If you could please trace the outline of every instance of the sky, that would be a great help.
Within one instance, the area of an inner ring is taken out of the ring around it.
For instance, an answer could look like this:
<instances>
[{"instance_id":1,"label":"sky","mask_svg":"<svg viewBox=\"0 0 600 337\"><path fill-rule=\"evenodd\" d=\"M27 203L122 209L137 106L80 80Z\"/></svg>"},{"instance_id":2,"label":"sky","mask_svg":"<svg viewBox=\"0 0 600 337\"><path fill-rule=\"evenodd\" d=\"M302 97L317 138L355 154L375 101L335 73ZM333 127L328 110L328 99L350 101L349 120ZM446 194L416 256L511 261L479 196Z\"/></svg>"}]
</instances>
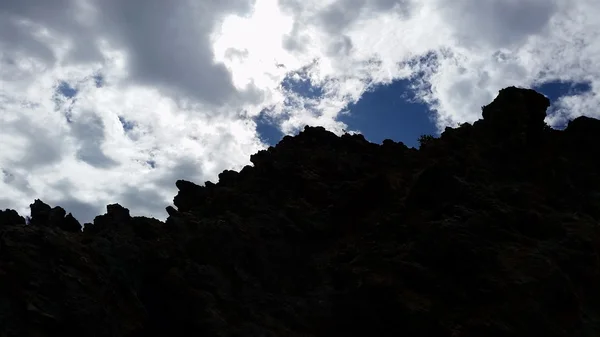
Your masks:
<instances>
[{"instance_id":1,"label":"sky","mask_svg":"<svg viewBox=\"0 0 600 337\"><path fill-rule=\"evenodd\" d=\"M360 133L376 144L387 138L415 147L421 134L437 135L446 127L480 119L481 107L491 102L500 89L512 85L537 89L553 100L546 121L555 128L563 128L569 120L581 115L598 117L600 103L600 2L596 0L222 0L1 0L0 9L0 209L11 208L26 216L30 205L36 197L53 206L60 205L82 222L91 222L96 215L105 213L107 203L118 203L130 209L132 214L166 219L166 208L176 194L175 180L186 179L202 185L206 181L218 182L218 174L225 169L238 170L249 163L250 155L277 143L284 135L296 135L306 125L320 125L339 135L345 132Z\"/></svg>"}]
</instances>

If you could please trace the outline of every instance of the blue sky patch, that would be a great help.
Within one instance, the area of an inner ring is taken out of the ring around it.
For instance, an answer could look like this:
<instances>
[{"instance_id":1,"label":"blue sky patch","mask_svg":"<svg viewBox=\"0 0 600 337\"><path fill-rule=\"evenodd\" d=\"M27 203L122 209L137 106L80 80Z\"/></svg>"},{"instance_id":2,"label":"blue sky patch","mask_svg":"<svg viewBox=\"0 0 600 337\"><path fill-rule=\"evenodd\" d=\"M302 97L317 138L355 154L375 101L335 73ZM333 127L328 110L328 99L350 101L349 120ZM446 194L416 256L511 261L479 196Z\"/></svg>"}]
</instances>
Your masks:
<instances>
[{"instance_id":1,"label":"blue sky patch","mask_svg":"<svg viewBox=\"0 0 600 337\"><path fill-rule=\"evenodd\" d=\"M72 117L72 113L71 109L67 109L69 110L66 110L64 114L67 121L67 123L71 123L73 122Z\"/></svg>"},{"instance_id":2,"label":"blue sky patch","mask_svg":"<svg viewBox=\"0 0 600 337\"><path fill-rule=\"evenodd\" d=\"M423 134L437 135L437 128L430 118L433 114L425 104L412 102L413 95L409 80L399 80L387 85L379 85L372 90L363 94L358 102L348 106L349 114L341 115L338 119L348 125L349 129L360 131L368 141L381 144L384 139L391 139L395 141L401 141L409 147L418 147L418 137Z\"/></svg>"},{"instance_id":3,"label":"blue sky patch","mask_svg":"<svg viewBox=\"0 0 600 337\"><path fill-rule=\"evenodd\" d=\"M93 78L96 88L100 88L104 86L104 78L102 74L95 74L93 77Z\"/></svg>"},{"instance_id":4,"label":"blue sky patch","mask_svg":"<svg viewBox=\"0 0 600 337\"><path fill-rule=\"evenodd\" d=\"M122 116L118 116L119 120L125 132L127 132L131 130L135 127L135 123L127 120L123 117Z\"/></svg>"},{"instance_id":5,"label":"blue sky patch","mask_svg":"<svg viewBox=\"0 0 600 337\"><path fill-rule=\"evenodd\" d=\"M590 83L586 82L558 81L550 81L531 87L535 90L547 96L550 100L551 104L555 104L561 97L567 96L580 95L590 91L591 87ZM553 125L553 128L561 130L567 127L568 120L564 120L563 125ZM548 111L548 115L553 115L552 106Z\"/></svg>"},{"instance_id":6,"label":"blue sky patch","mask_svg":"<svg viewBox=\"0 0 600 337\"><path fill-rule=\"evenodd\" d=\"M338 120L348 125L348 129L360 131L370 142L380 143L387 138L405 143L407 146L418 147L418 137L424 134L429 134L437 136L437 129L434 120L434 112L429 109L428 105L420 102L414 98L414 84L426 90L428 83L423 77L423 71L417 73L410 79L398 80L386 85L379 85L364 93L357 103L351 104L347 107L348 114L339 115ZM282 82L282 87L304 98L317 99L323 96L324 92L322 88L314 85L308 75L309 67L296 73L288 74ZM533 89L546 95L554 104L560 97L582 94L591 90L590 84L585 82L551 81L534 86ZM256 120L258 132L262 140L270 145L275 145L283 136L276 124L266 118L266 114L262 113ZM429 68L437 68L439 54L429 53L405 63L413 68L420 64L425 65ZM298 74L300 78L294 78L294 74Z\"/></svg>"},{"instance_id":7,"label":"blue sky patch","mask_svg":"<svg viewBox=\"0 0 600 337\"><path fill-rule=\"evenodd\" d=\"M258 133L261 140L265 143L271 146L274 146L282 139L284 135L277 126L275 122L270 118L266 114L264 109L260 114L255 120L257 127L256 129Z\"/></svg>"},{"instance_id":8,"label":"blue sky patch","mask_svg":"<svg viewBox=\"0 0 600 337\"><path fill-rule=\"evenodd\" d=\"M53 100L55 104L55 110L59 112L62 108L67 123L72 123L72 106L76 99L76 95L78 94L78 90L66 81L61 81L56 88L53 96ZM65 97L71 103L67 102L65 108Z\"/></svg>"},{"instance_id":9,"label":"blue sky patch","mask_svg":"<svg viewBox=\"0 0 600 337\"><path fill-rule=\"evenodd\" d=\"M76 96L78 92L78 90L70 85L70 84L64 81L61 81L57 88L57 92L63 96L67 98L72 98Z\"/></svg>"},{"instance_id":10,"label":"blue sky patch","mask_svg":"<svg viewBox=\"0 0 600 337\"><path fill-rule=\"evenodd\" d=\"M533 87L532 89L542 93L548 97L551 101L553 103L559 99L559 98L564 96L579 95L590 91L591 87L590 83L586 82L555 81L550 81Z\"/></svg>"},{"instance_id":11,"label":"blue sky patch","mask_svg":"<svg viewBox=\"0 0 600 337\"><path fill-rule=\"evenodd\" d=\"M282 87L287 90L291 91L297 94L302 97L313 99L321 97L324 94L323 89L317 86L314 86L310 78L304 77L300 77L299 79L295 79L292 74L288 74L282 82Z\"/></svg>"},{"instance_id":12,"label":"blue sky patch","mask_svg":"<svg viewBox=\"0 0 600 337\"><path fill-rule=\"evenodd\" d=\"M302 97L311 99L315 99L321 97L324 93L321 87L316 85L311 80L309 74L310 70L316 66L319 60L315 60L310 64L303 67L297 71L291 72L286 75L281 84L284 89L295 93Z\"/></svg>"}]
</instances>

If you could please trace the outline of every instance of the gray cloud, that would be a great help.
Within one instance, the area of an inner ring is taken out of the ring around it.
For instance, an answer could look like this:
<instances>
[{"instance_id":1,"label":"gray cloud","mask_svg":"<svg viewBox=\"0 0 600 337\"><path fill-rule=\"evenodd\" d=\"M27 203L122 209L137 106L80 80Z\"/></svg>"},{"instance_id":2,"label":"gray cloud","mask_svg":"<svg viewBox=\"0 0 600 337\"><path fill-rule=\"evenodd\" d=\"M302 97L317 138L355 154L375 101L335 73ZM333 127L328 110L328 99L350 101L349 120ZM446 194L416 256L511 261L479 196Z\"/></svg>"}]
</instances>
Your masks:
<instances>
[{"instance_id":1,"label":"gray cloud","mask_svg":"<svg viewBox=\"0 0 600 337\"><path fill-rule=\"evenodd\" d=\"M92 222L95 216L104 214L106 204L98 201L91 203L83 201L79 198L75 197L77 193L77 186L66 178L62 178L48 183L54 191L59 191L60 197L54 196L38 196L34 194L29 194L32 199L38 198L52 206L60 206L65 209L67 213L72 213L75 218L80 221L82 225L86 222Z\"/></svg>"},{"instance_id":2,"label":"gray cloud","mask_svg":"<svg viewBox=\"0 0 600 337\"><path fill-rule=\"evenodd\" d=\"M365 12L371 15L383 12L389 13L393 12L407 18L410 14L410 1L406 0L340 0L331 4L317 15L317 20L323 28L330 33L340 33L359 18Z\"/></svg>"},{"instance_id":3,"label":"gray cloud","mask_svg":"<svg viewBox=\"0 0 600 337\"><path fill-rule=\"evenodd\" d=\"M131 215L134 216L143 214L146 216L150 216L162 219L166 218L167 214L165 208L169 202L165 202L163 196L154 189L145 189L134 186L130 186L119 196L118 200L120 201L121 205L131 210Z\"/></svg>"},{"instance_id":4,"label":"gray cloud","mask_svg":"<svg viewBox=\"0 0 600 337\"><path fill-rule=\"evenodd\" d=\"M14 201L7 198L4 198L0 197L0 205L0 210L11 209L15 210L14 209L18 208L18 204L14 202ZM23 214L19 214L22 216L23 216Z\"/></svg>"},{"instance_id":5,"label":"gray cloud","mask_svg":"<svg viewBox=\"0 0 600 337\"><path fill-rule=\"evenodd\" d=\"M59 162L63 156L63 144L60 134L53 134L47 130L37 125L31 120L24 116L20 116L16 121L7 123L3 126L8 130L8 137L16 135L24 136L26 139L27 147L22 156L11 161L10 164L20 168L26 168L30 170Z\"/></svg>"},{"instance_id":6,"label":"gray cloud","mask_svg":"<svg viewBox=\"0 0 600 337\"><path fill-rule=\"evenodd\" d=\"M27 179L23 174L9 169L1 168L0 170L2 181L8 185L13 186L17 190L23 193L29 194L33 193L33 190Z\"/></svg>"},{"instance_id":7,"label":"gray cloud","mask_svg":"<svg viewBox=\"0 0 600 337\"><path fill-rule=\"evenodd\" d=\"M164 172L162 176L156 180L157 185L162 188L176 192L175 184L176 180L181 179L192 181L199 184L204 183L199 181L201 179L200 172L200 168L198 163L192 158L186 158L184 157L179 159L174 167L170 168Z\"/></svg>"},{"instance_id":8,"label":"gray cloud","mask_svg":"<svg viewBox=\"0 0 600 337\"><path fill-rule=\"evenodd\" d=\"M71 42L74 46L67 56L67 62L74 63L102 61L98 43L103 38L112 45L126 51L130 78L134 82L161 88L175 96L190 97L212 105L231 103L255 102L261 100L261 92L252 86L243 92L238 92L232 82L231 75L224 65L213 62L210 35L215 25L224 15L235 13L243 15L251 9L254 0L202 1L180 1L176 3L160 0L102 0L88 1L94 9L86 11L83 2L72 0L4 0L0 4L0 46L14 54L19 50L38 57L48 63L55 62L55 53L34 34L36 27L41 26Z\"/></svg>"},{"instance_id":9,"label":"gray cloud","mask_svg":"<svg viewBox=\"0 0 600 337\"><path fill-rule=\"evenodd\" d=\"M343 35L338 37L331 42L327 48L327 54L332 56L339 55L348 56L353 48L353 44L351 38L345 35Z\"/></svg>"},{"instance_id":10,"label":"gray cloud","mask_svg":"<svg viewBox=\"0 0 600 337\"><path fill-rule=\"evenodd\" d=\"M447 5L441 5L440 10L454 29L461 42L466 45L473 46L484 44L500 48L520 43L529 36L541 32L548 23L553 14L555 14L558 8L556 1L552 0L509 1L497 0L493 1L461 0Z\"/></svg>"},{"instance_id":11,"label":"gray cloud","mask_svg":"<svg viewBox=\"0 0 600 337\"><path fill-rule=\"evenodd\" d=\"M230 60L237 59L243 59L249 56L249 51L246 49L241 50L236 48L228 48L225 52L225 57Z\"/></svg>"},{"instance_id":12,"label":"gray cloud","mask_svg":"<svg viewBox=\"0 0 600 337\"><path fill-rule=\"evenodd\" d=\"M296 21L293 25L292 31L288 34L283 37L282 46L286 49L290 51L300 52L304 52L306 50L306 46L310 44L310 38L305 34L301 31L301 27L300 23Z\"/></svg>"},{"instance_id":13,"label":"gray cloud","mask_svg":"<svg viewBox=\"0 0 600 337\"><path fill-rule=\"evenodd\" d=\"M238 93L232 82L231 75L224 65L215 63L213 59L210 36L215 24L226 14L246 14L251 8L253 1L249 0L209 1L180 1L175 4L161 0L135 0L129 1L112 0L108 1L96 1L101 13L100 24L110 36L111 41L128 52L130 70L133 79L141 83L161 86L166 90L171 89L173 95L182 94L199 99L206 103L220 105L237 100L253 99L256 93Z\"/></svg>"},{"instance_id":14,"label":"gray cloud","mask_svg":"<svg viewBox=\"0 0 600 337\"><path fill-rule=\"evenodd\" d=\"M56 60L54 53L48 46L33 36L32 28L24 24L20 24L16 18L8 16L4 13L0 12L0 48L2 49L6 63L10 63L16 56L16 54L20 52L39 59L46 63L54 63Z\"/></svg>"},{"instance_id":15,"label":"gray cloud","mask_svg":"<svg viewBox=\"0 0 600 337\"><path fill-rule=\"evenodd\" d=\"M307 5L301 1L295 0L280 0L279 3L285 11L294 15L297 21L294 24L292 32L284 37L283 46L288 50L302 52L309 39L301 30L309 25L314 25L331 36L332 40L327 49L328 55L333 56L338 54L347 56L352 48L352 42L350 37L344 34L347 29L362 17L372 17L380 13L394 13L398 15L402 18L407 18L411 15L412 3L410 0L339 0L334 2L314 13L310 12L311 8L306 7Z\"/></svg>"},{"instance_id":16,"label":"gray cloud","mask_svg":"<svg viewBox=\"0 0 600 337\"><path fill-rule=\"evenodd\" d=\"M214 19L207 16L206 12L198 19L198 13L191 5L175 6L171 3L161 0L151 0L147 1L102 1L103 13L103 26L110 27L111 39L127 50L129 58L129 69L136 80L144 84L160 84L164 86L184 90L185 94L198 97L204 101L214 104L223 104L234 94L235 89L231 81L231 76L225 67L212 62L213 55L209 45L209 35Z\"/></svg>"},{"instance_id":17,"label":"gray cloud","mask_svg":"<svg viewBox=\"0 0 600 337\"><path fill-rule=\"evenodd\" d=\"M70 196L65 198L60 199L42 200L52 206L58 205L65 209L67 213L71 213L76 219L80 221L82 225L87 222L93 222L93 219L98 215L104 214L106 205L96 205L84 202L73 197Z\"/></svg>"},{"instance_id":18,"label":"gray cloud","mask_svg":"<svg viewBox=\"0 0 600 337\"><path fill-rule=\"evenodd\" d=\"M96 40L92 38L90 28L74 19L82 11L79 5L82 1L72 0L29 0L25 1L17 0L3 0L0 4L0 22L3 22L2 28L8 29L5 34L0 34L0 44L7 44L10 53L21 50L26 50L28 55L37 56L48 64L54 63L55 59L54 52L34 34L41 27L49 29L53 33L57 33L63 38L71 41L76 47L66 56L70 61L85 62L102 60L102 55L95 44Z\"/></svg>"},{"instance_id":19,"label":"gray cloud","mask_svg":"<svg viewBox=\"0 0 600 337\"><path fill-rule=\"evenodd\" d=\"M108 169L119 164L107 156L102 149L102 144L105 139L105 133L103 121L97 115L87 115L79 118L70 124L73 135L78 139L79 148L77 152L77 157L81 160L97 168L101 168Z\"/></svg>"}]
</instances>

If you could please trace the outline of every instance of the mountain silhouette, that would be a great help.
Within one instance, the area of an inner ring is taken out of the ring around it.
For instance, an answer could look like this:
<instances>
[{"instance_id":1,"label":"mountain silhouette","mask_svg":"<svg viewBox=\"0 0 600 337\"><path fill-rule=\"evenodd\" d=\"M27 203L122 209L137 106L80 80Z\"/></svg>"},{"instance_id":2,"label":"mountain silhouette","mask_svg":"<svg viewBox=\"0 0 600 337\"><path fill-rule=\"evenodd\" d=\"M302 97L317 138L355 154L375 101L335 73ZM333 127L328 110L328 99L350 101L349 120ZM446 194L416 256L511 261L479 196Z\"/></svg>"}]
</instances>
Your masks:
<instances>
[{"instance_id":1,"label":"mountain silhouette","mask_svg":"<svg viewBox=\"0 0 600 337\"><path fill-rule=\"evenodd\" d=\"M560 132L543 123L551 101L533 90L511 87L502 89L493 102L482 108L482 120L445 130L439 138L422 136L419 150L388 139L380 145L367 142L361 134L337 136L321 127L307 127L295 137L286 136L276 145L251 156L252 167L219 173L219 183L206 182L203 186L181 179L167 221L129 215L129 210L117 204L107 205L107 213L82 226L67 210L34 200L29 223L13 210L0 211L0 336L329 336L600 336L600 120L578 117Z\"/></svg>"}]
</instances>

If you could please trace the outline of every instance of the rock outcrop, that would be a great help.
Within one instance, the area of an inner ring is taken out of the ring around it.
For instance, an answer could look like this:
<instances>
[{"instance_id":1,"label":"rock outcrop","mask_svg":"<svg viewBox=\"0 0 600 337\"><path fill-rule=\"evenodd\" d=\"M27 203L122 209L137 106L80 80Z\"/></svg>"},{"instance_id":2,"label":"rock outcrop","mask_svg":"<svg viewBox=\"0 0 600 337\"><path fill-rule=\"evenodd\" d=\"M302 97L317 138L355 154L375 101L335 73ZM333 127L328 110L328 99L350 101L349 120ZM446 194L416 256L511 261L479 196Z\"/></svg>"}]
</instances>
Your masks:
<instances>
[{"instance_id":1,"label":"rock outcrop","mask_svg":"<svg viewBox=\"0 0 600 337\"><path fill-rule=\"evenodd\" d=\"M483 109L483 119L445 132L417 150L387 139L382 145L369 143L361 135L336 136L320 127L307 127L300 133L250 157L253 164L238 172L226 170L219 175L219 182L201 185L181 180L175 183L179 190L166 222L130 215L127 209L115 203L81 231L79 223L59 207L52 208L37 199L32 205L30 225L13 210L0 211L0 336L465 336L600 336L600 148L594 145L600 136L600 121L583 116L573 120L564 131L553 130L543 123L549 100L534 91L511 87L501 90L497 98Z\"/></svg>"},{"instance_id":2,"label":"rock outcrop","mask_svg":"<svg viewBox=\"0 0 600 337\"><path fill-rule=\"evenodd\" d=\"M82 227L78 220L74 218L71 213L67 213L62 207L58 206L52 208L37 198L31 206L30 204L31 216L29 224L33 226L46 226L54 228L59 228L62 230L72 232L81 232Z\"/></svg>"}]
</instances>

